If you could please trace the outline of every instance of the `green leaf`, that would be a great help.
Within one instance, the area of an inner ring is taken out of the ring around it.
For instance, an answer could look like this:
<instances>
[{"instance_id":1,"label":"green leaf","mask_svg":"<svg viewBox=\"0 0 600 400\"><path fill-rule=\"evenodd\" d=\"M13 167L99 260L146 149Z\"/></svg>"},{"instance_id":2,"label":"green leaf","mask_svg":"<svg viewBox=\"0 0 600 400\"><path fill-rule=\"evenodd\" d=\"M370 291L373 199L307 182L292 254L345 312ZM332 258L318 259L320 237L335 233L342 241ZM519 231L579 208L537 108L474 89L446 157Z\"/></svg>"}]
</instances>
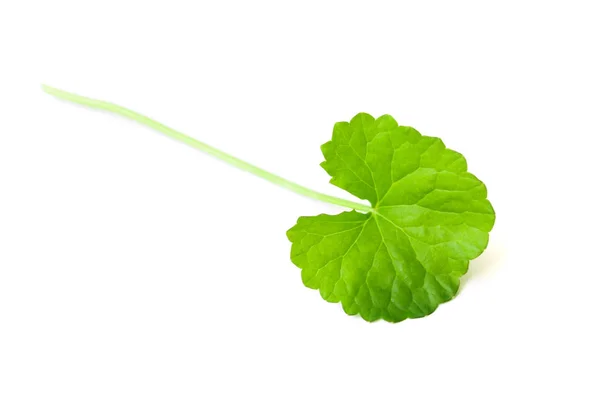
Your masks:
<instances>
[{"instance_id":1,"label":"green leaf","mask_svg":"<svg viewBox=\"0 0 600 400\"><path fill-rule=\"evenodd\" d=\"M457 292L460 278L467 270L468 262L478 256L487 246L488 234L494 223L495 215L483 183L467 171L466 161L460 154L446 148L440 139L422 136L414 128L398 126L392 117L385 115L376 120L368 114L359 114L349 122L335 124L332 140L321 147L326 160L322 165L332 177L331 182L360 198L370 201L372 206L316 192L242 160L134 111L113 103L82 96L45 85L42 90L56 97L93 108L110 111L157 130L165 135L222 160L236 167L304 196L356 210L339 214L300 218L295 226L287 232L292 244L291 260L302 269L302 278L306 286L319 290L323 298L331 302L341 302L347 314L359 314L368 321L383 319L394 322L424 316L434 311L439 304L452 298Z\"/></svg>"},{"instance_id":2,"label":"green leaf","mask_svg":"<svg viewBox=\"0 0 600 400\"><path fill-rule=\"evenodd\" d=\"M460 277L466 273L469 261L480 255L486 247L496 214L487 198L486 186L467 170L466 161L462 155L445 147L441 139L424 136L411 127L399 126L391 116L385 115L377 119L361 112L350 121L335 124L332 140L321 146L326 160L320 165L332 176L331 183L371 203L373 210L367 213L352 211L339 214L303 217L286 233L292 244L291 259L301 270L302 280L307 287L319 290L322 297L329 302L341 302L345 312L351 315L358 314L367 321L382 319L393 322L426 316L434 311L438 305L453 298L458 290Z\"/></svg>"}]
</instances>

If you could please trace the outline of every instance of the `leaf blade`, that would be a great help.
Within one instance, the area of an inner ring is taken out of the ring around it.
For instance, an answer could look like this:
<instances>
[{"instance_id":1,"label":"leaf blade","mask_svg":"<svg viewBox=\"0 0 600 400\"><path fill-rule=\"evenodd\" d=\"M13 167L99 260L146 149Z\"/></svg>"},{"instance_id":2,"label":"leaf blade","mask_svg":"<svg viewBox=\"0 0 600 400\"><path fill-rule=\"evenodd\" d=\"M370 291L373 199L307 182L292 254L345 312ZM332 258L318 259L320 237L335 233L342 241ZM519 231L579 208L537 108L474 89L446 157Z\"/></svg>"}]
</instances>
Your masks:
<instances>
[{"instance_id":1,"label":"leaf blade","mask_svg":"<svg viewBox=\"0 0 600 400\"><path fill-rule=\"evenodd\" d=\"M495 223L495 212L487 197L486 186L467 170L466 160L460 153L447 149L440 139L422 135L411 127L399 126L392 117L385 115L376 119L361 112L349 122L335 124L332 140L321 146L326 160L321 165L332 176L331 183L359 197L370 201L374 208L374 212L363 214L353 211L339 214L300 218L297 224L288 231L288 237L292 243L292 262L301 268L303 281L307 287L319 290L323 298L331 302L341 302L345 312L351 315L358 314L367 321L382 319L396 323L407 318L420 318L433 312L439 305L453 298L458 290L460 277L466 273L469 261L481 254L488 244L489 233Z\"/></svg>"}]
</instances>

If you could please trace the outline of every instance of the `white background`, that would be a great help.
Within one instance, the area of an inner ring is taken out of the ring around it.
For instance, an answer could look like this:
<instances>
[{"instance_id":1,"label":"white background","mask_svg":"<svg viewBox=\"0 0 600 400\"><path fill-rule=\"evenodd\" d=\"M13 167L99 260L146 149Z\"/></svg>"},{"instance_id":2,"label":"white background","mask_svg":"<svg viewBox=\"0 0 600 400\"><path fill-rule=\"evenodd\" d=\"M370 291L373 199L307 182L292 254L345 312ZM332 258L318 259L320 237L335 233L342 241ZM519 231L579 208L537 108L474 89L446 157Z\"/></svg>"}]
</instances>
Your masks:
<instances>
[{"instance_id":1,"label":"white background","mask_svg":"<svg viewBox=\"0 0 600 400\"><path fill-rule=\"evenodd\" d=\"M598 139L600 132L599 14L593 1L534 2L266 1L165 2L106 1L3 1L0 12L0 399L414 399L599 398L599 296ZM344 314L339 304L328 304L302 284L299 271L289 260L290 245L284 234L300 215L339 212L343 209L295 195L122 118L61 102L41 92L40 82L133 108L223 150L313 189L353 199L328 183L319 146L330 138L333 124L364 110L376 116L386 113L428 135L442 137L448 146L466 155L470 170L486 183L498 216L488 250L472 264L458 296L428 317L395 324L367 322Z\"/></svg>"}]
</instances>

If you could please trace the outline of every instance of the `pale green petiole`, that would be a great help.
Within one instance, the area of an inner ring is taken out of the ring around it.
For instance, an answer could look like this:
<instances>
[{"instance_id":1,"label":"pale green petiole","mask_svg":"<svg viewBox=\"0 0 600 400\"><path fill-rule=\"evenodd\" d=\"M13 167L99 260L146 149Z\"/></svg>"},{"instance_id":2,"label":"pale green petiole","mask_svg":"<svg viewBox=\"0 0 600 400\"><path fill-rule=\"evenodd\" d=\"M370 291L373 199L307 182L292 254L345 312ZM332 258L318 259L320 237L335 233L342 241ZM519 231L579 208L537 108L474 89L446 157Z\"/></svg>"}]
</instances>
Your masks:
<instances>
[{"instance_id":1,"label":"pale green petiole","mask_svg":"<svg viewBox=\"0 0 600 400\"><path fill-rule=\"evenodd\" d=\"M366 205L317 192L297 184L246 162L184 134L166 126L152 119L128 109L115 104L81 96L48 86L42 85L44 91L58 98L66 100L94 108L106 110L136 121L156 130L172 138L211 155L228 163L240 169L251 173L275 184L304 196L325 202L366 212L373 212L372 208Z\"/></svg>"}]
</instances>

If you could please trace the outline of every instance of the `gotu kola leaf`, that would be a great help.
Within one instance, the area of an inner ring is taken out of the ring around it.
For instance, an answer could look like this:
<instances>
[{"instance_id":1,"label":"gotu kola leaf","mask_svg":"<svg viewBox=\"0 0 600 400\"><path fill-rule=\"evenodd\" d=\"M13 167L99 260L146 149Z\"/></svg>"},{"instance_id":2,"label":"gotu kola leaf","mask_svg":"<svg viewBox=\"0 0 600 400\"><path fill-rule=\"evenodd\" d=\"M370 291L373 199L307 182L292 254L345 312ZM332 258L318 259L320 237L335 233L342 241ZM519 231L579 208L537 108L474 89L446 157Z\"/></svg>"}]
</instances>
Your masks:
<instances>
[{"instance_id":1,"label":"gotu kola leaf","mask_svg":"<svg viewBox=\"0 0 600 400\"><path fill-rule=\"evenodd\" d=\"M354 209L337 215L321 215L301 218L287 233L292 244L291 259L302 271L302 280L306 286L319 290L323 298L331 302L341 302L347 314L359 314L368 322L383 318L393 322L429 315L440 303L450 300L457 292L460 277L466 272L469 262L485 249L495 216L483 183L467 171L466 161L462 155L446 148L440 139L423 136L412 128L400 126L388 114L376 119L367 114L359 114L348 123L342 122L335 125L332 140L321 147L326 160L321 165L332 177L332 183L360 198L370 202L371 206L319 193L278 176L228 154L136 112L109 102L88 98L43 85L46 92L59 98L115 113L136 121L237 167L304 196Z\"/></svg>"},{"instance_id":2,"label":"gotu kola leaf","mask_svg":"<svg viewBox=\"0 0 600 400\"><path fill-rule=\"evenodd\" d=\"M457 292L460 278L467 270L469 261L481 254L488 244L488 235L495 221L495 213L487 197L485 185L467 170L466 160L461 154L446 148L439 138L423 136L412 127L400 126L389 114L376 119L362 112L350 121L335 124L332 140L321 146L326 160L320 165L332 176L331 183L371 203L373 210L365 214L354 211L333 215L322 215L300 218L287 234L292 244L291 259L301 270L302 280L307 287L319 290L322 297L329 302L341 302L346 314L358 314L366 320L373 321L381 318L393 322L422 317L433 312L438 305L451 299Z\"/></svg>"}]
</instances>

